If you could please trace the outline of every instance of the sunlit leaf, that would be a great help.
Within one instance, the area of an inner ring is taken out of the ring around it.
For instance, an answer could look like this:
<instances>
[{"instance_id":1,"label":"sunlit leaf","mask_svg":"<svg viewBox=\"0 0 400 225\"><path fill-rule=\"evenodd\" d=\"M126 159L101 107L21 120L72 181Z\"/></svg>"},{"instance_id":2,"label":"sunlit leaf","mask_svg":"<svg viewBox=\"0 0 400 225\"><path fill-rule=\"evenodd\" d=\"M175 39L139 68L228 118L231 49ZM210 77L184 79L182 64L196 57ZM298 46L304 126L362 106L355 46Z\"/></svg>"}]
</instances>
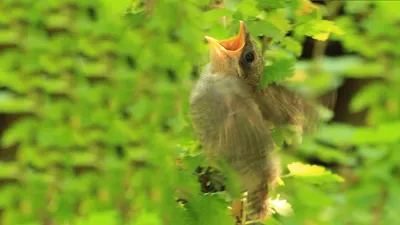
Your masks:
<instances>
[{"instance_id":1,"label":"sunlit leaf","mask_svg":"<svg viewBox=\"0 0 400 225\"><path fill-rule=\"evenodd\" d=\"M309 0L300 0L301 4L300 8L296 11L296 14L299 15L309 14L310 13L316 9L318 9L318 6L314 4Z\"/></svg>"},{"instance_id":2,"label":"sunlit leaf","mask_svg":"<svg viewBox=\"0 0 400 225\"><path fill-rule=\"evenodd\" d=\"M326 170L324 167L315 165L304 164L297 162L289 164L288 164L287 168L288 167L290 174L288 174L296 177L311 178L315 179L314 181L318 183L319 182L341 182L345 181L338 175L334 174L331 172Z\"/></svg>"}]
</instances>

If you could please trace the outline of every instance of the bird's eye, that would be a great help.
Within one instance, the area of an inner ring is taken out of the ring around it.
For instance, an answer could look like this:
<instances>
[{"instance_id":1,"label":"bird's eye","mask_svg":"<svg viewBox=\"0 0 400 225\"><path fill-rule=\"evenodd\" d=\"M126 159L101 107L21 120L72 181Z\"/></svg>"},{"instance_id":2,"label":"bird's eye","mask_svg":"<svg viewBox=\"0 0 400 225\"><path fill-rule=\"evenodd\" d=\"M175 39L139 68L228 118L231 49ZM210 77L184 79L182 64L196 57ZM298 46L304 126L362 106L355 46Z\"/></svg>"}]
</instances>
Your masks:
<instances>
[{"instance_id":1,"label":"bird's eye","mask_svg":"<svg viewBox=\"0 0 400 225\"><path fill-rule=\"evenodd\" d=\"M253 62L255 57L253 52L251 51L249 52L247 52L244 57L246 61L246 62L250 63Z\"/></svg>"}]
</instances>

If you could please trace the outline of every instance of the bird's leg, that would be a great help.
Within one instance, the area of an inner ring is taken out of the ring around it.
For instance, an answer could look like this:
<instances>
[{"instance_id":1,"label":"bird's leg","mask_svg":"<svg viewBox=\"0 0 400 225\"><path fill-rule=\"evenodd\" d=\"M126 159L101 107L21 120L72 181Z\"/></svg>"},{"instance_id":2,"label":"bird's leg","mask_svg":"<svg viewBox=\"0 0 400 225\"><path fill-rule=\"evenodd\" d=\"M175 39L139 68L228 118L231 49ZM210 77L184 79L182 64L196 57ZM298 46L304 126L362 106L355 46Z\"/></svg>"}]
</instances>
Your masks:
<instances>
[{"instance_id":1,"label":"bird's leg","mask_svg":"<svg viewBox=\"0 0 400 225\"><path fill-rule=\"evenodd\" d=\"M243 225L247 224L246 223L247 216L246 213L247 197L247 192L244 193L244 198L242 200L242 218L241 220Z\"/></svg>"},{"instance_id":2,"label":"bird's leg","mask_svg":"<svg viewBox=\"0 0 400 225\"><path fill-rule=\"evenodd\" d=\"M231 209L232 215L236 220L236 221L235 225L242 225L242 218L241 220L242 213L242 209L243 209L242 205L242 201L240 200L233 200L232 204L232 208Z\"/></svg>"},{"instance_id":3,"label":"bird's leg","mask_svg":"<svg viewBox=\"0 0 400 225\"><path fill-rule=\"evenodd\" d=\"M234 200L232 204L232 216L236 218L236 225L244 225L248 224L247 220L249 219L247 216L246 210L247 198L247 193L246 191L243 195L244 197L240 200Z\"/></svg>"},{"instance_id":4,"label":"bird's leg","mask_svg":"<svg viewBox=\"0 0 400 225\"><path fill-rule=\"evenodd\" d=\"M263 224L259 221L254 220L251 220L247 221L243 224L246 225L258 225L258 224L262 225Z\"/></svg>"}]
</instances>

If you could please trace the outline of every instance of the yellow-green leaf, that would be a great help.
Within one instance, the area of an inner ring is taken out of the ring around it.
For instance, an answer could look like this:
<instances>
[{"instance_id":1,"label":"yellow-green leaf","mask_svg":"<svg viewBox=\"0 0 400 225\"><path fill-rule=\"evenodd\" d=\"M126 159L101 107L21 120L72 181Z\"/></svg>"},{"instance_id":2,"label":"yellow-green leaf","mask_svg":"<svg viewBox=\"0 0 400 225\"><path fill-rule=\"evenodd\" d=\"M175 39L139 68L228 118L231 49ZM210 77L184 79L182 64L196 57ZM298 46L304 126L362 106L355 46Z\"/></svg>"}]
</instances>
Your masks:
<instances>
[{"instance_id":1,"label":"yellow-green leaf","mask_svg":"<svg viewBox=\"0 0 400 225\"><path fill-rule=\"evenodd\" d=\"M290 175L297 177L310 178L312 179L310 179L313 183L334 182L344 182L343 178L338 175L326 170L324 167L316 165L304 164L299 162L295 162L287 165L288 168L290 172L289 176Z\"/></svg>"}]
</instances>

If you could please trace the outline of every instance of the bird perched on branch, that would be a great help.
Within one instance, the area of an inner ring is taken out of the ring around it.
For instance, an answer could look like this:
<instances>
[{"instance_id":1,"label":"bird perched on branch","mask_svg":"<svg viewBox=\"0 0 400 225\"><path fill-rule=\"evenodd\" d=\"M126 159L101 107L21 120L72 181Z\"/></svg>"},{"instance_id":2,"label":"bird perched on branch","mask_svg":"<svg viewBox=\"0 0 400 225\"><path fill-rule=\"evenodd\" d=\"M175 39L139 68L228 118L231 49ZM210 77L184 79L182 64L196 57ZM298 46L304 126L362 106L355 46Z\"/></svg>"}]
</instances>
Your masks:
<instances>
[{"instance_id":1,"label":"bird perched on branch","mask_svg":"<svg viewBox=\"0 0 400 225\"><path fill-rule=\"evenodd\" d=\"M211 48L210 55L210 62L206 67L192 92L190 104L191 108L191 116L194 128L198 138L203 147L205 155L213 162L224 161L236 172L243 190L247 192L247 216L253 220L264 220L268 214L268 208L266 204L269 190L272 189L280 171L279 159L274 155L274 143L271 133L271 128L287 125L296 125L300 134L308 120L316 119L316 112L307 101L279 85L273 84L262 90L258 88L264 68L264 60L261 52L247 30L245 24L241 20L239 32L236 37L225 40L217 40L211 37L206 37Z\"/></svg>"}]
</instances>

